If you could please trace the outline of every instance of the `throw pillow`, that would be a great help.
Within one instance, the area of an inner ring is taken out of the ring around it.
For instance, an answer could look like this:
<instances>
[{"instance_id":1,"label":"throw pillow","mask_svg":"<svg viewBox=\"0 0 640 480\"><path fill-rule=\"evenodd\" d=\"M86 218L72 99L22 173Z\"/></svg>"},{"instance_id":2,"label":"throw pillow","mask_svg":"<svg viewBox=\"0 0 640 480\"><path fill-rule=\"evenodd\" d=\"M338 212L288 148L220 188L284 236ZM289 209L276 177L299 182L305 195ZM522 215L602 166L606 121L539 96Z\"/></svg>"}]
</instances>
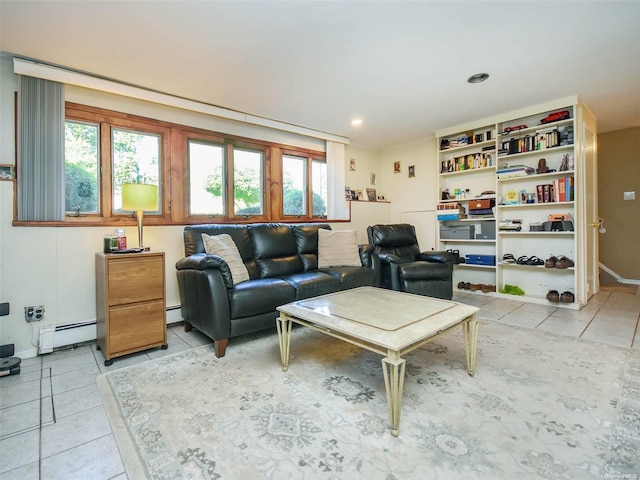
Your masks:
<instances>
[{"instance_id":1,"label":"throw pillow","mask_svg":"<svg viewBox=\"0 0 640 480\"><path fill-rule=\"evenodd\" d=\"M236 284L250 279L248 271L243 261L236 245L231 236L227 234L213 235L213 236L202 233L202 237L206 253L220 256L228 265L232 275L233 283Z\"/></svg>"},{"instance_id":2,"label":"throw pillow","mask_svg":"<svg viewBox=\"0 0 640 480\"><path fill-rule=\"evenodd\" d=\"M320 228L318 230L318 268L325 268L341 266L362 266L359 255L357 239L357 234L355 230L338 230L334 231Z\"/></svg>"}]
</instances>

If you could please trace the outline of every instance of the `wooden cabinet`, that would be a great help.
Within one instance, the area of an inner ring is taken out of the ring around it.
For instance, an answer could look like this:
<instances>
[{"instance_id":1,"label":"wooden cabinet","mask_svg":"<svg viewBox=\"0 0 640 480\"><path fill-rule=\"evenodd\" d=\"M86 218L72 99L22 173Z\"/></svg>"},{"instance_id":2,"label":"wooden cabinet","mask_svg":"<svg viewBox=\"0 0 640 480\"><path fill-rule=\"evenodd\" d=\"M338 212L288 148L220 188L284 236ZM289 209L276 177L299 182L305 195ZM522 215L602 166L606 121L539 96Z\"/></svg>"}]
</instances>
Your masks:
<instances>
[{"instance_id":1,"label":"wooden cabinet","mask_svg":"<svg viewBox=\"0 0 640 480\"><path fill-rule=\"evenodd\" d=\"M165 293L165 264L163 252L142 252L129 254L112 254L96 253L96 295L97 335L98 345L105 357L105 366L112 365L113 358L155 347L167 348Z\"/></svg>"}]
</instances>

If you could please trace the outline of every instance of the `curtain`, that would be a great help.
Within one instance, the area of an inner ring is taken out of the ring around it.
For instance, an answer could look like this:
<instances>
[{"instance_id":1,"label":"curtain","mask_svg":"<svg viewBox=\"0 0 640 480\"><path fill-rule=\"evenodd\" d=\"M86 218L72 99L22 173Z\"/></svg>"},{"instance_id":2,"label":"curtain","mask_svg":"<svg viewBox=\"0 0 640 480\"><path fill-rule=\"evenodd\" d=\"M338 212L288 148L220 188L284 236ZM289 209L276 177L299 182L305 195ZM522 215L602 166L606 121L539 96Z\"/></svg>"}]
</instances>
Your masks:
<instances>
[{"instance_id":1,"label":"curtain","mask_svg":"<svg viewBox=\"0 0 640 480\"><path fill-rule=\"evenodd\" d=\"M64 130L65 126L64 85L59 83L26 76L22 76L19 109L19 124L17 192L17 220L22 221L60 221L64 219L65 209Z\"/></svg>"},{"instance_id":2,"label":"curtain","mask_svg":"<svg viewBox=\"0 0 640 480\"><path fill-rule=\"evenodd\" d=\"M327 176L328 209L327 214L327 220L349 220L349 211L344 192L345 184L345 144L331 141L326 141L326 148Z\"/></svg>"}]
</instances>

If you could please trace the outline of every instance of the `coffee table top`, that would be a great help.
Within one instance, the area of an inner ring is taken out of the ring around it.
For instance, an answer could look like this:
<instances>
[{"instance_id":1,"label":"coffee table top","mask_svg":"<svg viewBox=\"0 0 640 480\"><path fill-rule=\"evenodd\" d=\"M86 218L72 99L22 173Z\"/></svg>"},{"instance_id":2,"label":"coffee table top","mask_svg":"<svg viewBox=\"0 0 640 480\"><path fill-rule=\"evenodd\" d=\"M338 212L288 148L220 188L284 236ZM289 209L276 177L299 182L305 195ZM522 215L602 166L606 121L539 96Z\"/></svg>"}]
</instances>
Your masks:
<instances>
[{"instance_id":1,"label":"coffee table top","mask_svg":"<svg viewBox=\"0 0 640 480\"><path fill-rule=\"evenodd\" d=\"M459 323L480 310L475 307L451 301L373 287L362 287L298 301L278 307L278 310L292 317L307 321L321 327L348 335L394 351L399 351L423 339L428 338Z\"/></svg>"}]
</instances>

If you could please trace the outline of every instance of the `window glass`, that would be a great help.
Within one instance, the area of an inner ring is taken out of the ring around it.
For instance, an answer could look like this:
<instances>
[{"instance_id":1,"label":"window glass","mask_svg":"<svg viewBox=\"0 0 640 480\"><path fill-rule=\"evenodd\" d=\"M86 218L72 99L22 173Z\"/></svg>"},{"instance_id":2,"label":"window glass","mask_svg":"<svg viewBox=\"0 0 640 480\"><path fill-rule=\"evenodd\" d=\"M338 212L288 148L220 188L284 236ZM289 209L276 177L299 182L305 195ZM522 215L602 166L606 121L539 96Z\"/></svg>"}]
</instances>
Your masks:
<instances>
[{"instance_id":1,"label":"window glass","mask_svg":"<svg viewBox=\"0 0 640 480\"><path fill-rule=\"evenodd\" d=\"M307 204L306 171L307 159L288 155L283 155L282 159L283 171L283 215L307 215Z\"/></svg>"},{"instance_id":2,"label":"window glass","mask_svg":"<svg viewBox=\"0 0 640 480\"><path fill-rule=\"evenodd\" d=\"M65 126L65 211L78 213L99 213L99 185L98 181L99 163L99 151L98 142L99 126L95 124L66 121Z\"/></svg>"},{"instance_id":3,"label":"window glass","mask_svg":"<svg viewBox=\"0 0 640 480\"><path fill-rule=\"evenodd\" d=\"M225 150L224 146L190 140L188 145L189 171L189 201L190 215L223 215L225 211L224 164Z\"/></svg>"},{"instance_id":4,"label":"window glass","mask_svg":"<svg viewBox=\"0 0 640 480\"><path fill-rule=\"evenodd\" d=\"M264 170L263 159L264 156L262 152L246 150L235 148L233 156L233 179L234 213L237 215L263 215L263 168Z\"/></svg>"},{"instance_id":5,"label":"window glass","mask_svg":"<svg viewBox=\"0 0 640 480\"><path fill-rule=\"evenodd\" d=\"M160 172L159 160L160 156L160 135L123 130L113 128L112 133L113 177L113 211L120 213L122 204L121 187L123 183L138 183L151 184L159 186Z\"/></svg>"},{"instance_id":6,"label":"window glass","mask_svg":"<svg viewBox=\"0 0 640 480\"><path fill-rule=\"evenodd\" d=\"M312 163L312 189L313 195L312 216L327 216L327 200L328 196L327 191L327 166L326 162L314 160Z\"/></svg>"}]
</instances>

